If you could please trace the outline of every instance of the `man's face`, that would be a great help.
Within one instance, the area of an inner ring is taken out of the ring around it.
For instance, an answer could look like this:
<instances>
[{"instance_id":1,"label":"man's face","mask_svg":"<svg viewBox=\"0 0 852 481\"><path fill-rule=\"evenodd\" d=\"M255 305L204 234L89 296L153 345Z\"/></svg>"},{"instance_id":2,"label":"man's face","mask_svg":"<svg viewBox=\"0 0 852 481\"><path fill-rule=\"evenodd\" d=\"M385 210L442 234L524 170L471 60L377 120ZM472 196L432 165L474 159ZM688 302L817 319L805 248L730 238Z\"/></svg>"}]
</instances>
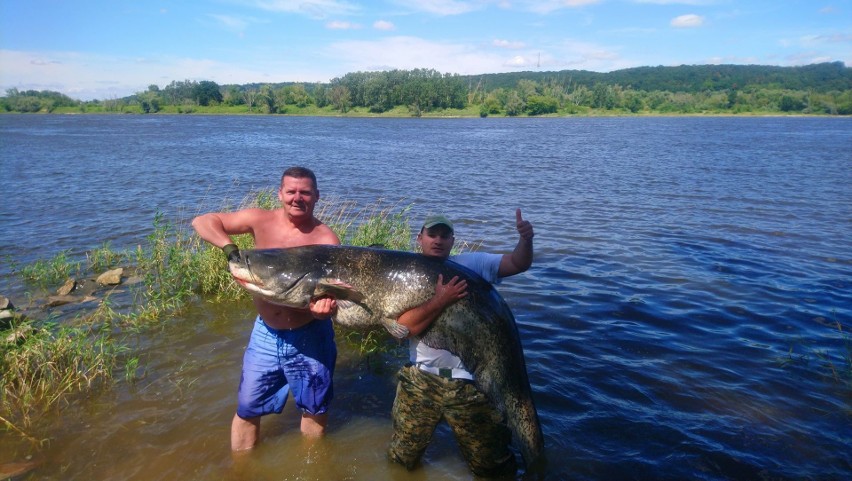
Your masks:
<instances>
[{"instance_id":1,"label":"man's face","mask_svg":"<svg viewBox=\"0 0 852 481\"><path fill-rule=\"evenodd\" d=\"M278 194L281 204L290 218L312 218L314 208L319 198L319 194L310 178L297 178L285 176Z\"/></svg>"},{"instance_id":2,"label":"man's face","mask_svg":"<svg viewBox=\"0 0 852 481\"><path fill-rule=\"evenodd\" d=\"M423 254L431 257L448 258L451 252L454 242L454 236L451 230L446 226L440 224L424 230L418 234L417 239Z\"/></svg>"}]
</instances>

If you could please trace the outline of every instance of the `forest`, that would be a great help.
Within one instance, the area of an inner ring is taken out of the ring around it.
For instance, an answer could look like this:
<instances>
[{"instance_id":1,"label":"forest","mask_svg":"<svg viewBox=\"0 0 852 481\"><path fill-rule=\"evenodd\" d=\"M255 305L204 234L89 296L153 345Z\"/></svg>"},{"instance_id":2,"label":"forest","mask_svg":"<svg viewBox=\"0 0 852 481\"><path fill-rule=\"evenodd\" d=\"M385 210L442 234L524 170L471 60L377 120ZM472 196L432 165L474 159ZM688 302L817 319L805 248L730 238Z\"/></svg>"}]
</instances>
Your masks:
<instances>
[{"instance_id":1,"label":"forest","mask_svg":"<svg viewBox=\"0 0 852 481\"><path fill-rule=\"evenodd\" d=\"M641 67L603 73L579 70L464 75L441 73L432 69L398 70L348 73L327 83L304 83L292 82L234 85L221 85L209 80L175 80L162 87L155 85L127 97L84 101L73 99L59 92L10 89L0 99L0 112L42 113L183 113L329 115L458 116L540 116L660 114L745 114L852 115L852 69L840 61L793 67L750 65L696 65Z\"/></svg>"}]
</instances>

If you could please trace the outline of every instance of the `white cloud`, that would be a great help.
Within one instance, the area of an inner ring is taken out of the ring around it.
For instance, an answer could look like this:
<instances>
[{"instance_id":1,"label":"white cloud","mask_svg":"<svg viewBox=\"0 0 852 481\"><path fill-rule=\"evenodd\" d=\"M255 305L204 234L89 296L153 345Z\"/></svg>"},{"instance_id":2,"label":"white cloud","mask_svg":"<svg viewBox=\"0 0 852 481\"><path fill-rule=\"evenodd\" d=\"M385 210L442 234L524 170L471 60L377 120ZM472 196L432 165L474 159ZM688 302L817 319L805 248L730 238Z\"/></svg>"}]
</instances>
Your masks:
<instances>
[{"instance_id":1,"label":"white cloud","mask_svg":"<svg viewBox=\"0 0 852 481\"><path fill-rule=\"evenodd\" d=\"M494 39L492 43L495 47L511 49L516 49L525 48L525 43L517 41L512 41L501 39Z\"/></svg>"},{"instance_id":2,"label":"white cloud","mask_svg":"<svg viewBox=\"0 0 852 481\"><path fill-rule=\"evenodd\" d=\"M301 81L308 82L327 82L332 78L331 73L309 70L316 67L310 64L306 67L296 62L284 63L280 60L272 59L253 63L250 67L235 61L217 61L203 58L165 57L136 58L73 52L33 52L0 50L0 92L13 87L22 90L48 90L57 91L82 100L118 98L128 96L147 89L148 85L156 84L162 87L175 80L211 80L221 84L241 84L259 82Z\"/></svg>"},{"instance_id":3,"label":"white cloud","mask_svg":"<svg viewBox=\"0 0 852 481\"><path fill-rule=\"evenodd\" d=\"M373 28L377 30L387 31L391 31L397 29L393 23L383 20L379 20L373 23Z\"/></svg>"},{"instance_id":4,"label":"white cloud","mask_svg":"<svg viewBox=\"0 0 852 481\"><path fill-rule=\"evenodd\" d=\"M669 5L682 5L701 6L712 5L719 2L719 0L632 0L633 3L646 4Z\"/></svg>"},{"instance_id":5,"label":"white cloud","mask_svg":"<svg viewBox=\"0 0 852 481\"><path fill-rule=\"evenodd\" d=\"M538 0L523 0L517 2L518 7L523 10L541 14L547 14L560 9L569 8L578 8L599 3L602 1L600 0L546 0L542 1Z\"/></svg>"},{"instance_id":6,"label":"white cloud","mask_svg":"<svg viewBox=\"0 0 852 481\"><path fill-rule=\"evenodd\" d=\"M249 21L245 19L233 16L214 14L209 14L208 16L216 21L217 24L230 31L239 32L244 30L249 25Z\"/></svg>"},{"instance_id":7,"label":"white cloud","mask_svg":"<svg viewBox=\"0 0 852 481\"><path fill-rule=\"evenodd\" d=\"M397 69L409 70L417 68L431 68L443 73L454 73L465 75L503 72L538 68L550 70L579 69L606 71L637 66L635 62L627 62L614 49L582 42L567 42L542 50L528 50L505 55L493 49L490 45L437 42L411 36L396 36L374 41L348 41L336 43L325 51L330 63L340 63L343 74L356 71L371 71ZM350 52L359 52L358 56L353 57Z\"/></svg>"},{"instance_id":8,"label":"white cloud","mask_svg":"<svg viewBox=\"0 0 852 481\"><path fill-rule=\"evenodd\" d=\"M570 69L579 69L606 72L636 66L634 62L627 61L613 48L585 42L567 40L560 45L550 55L553 59L543 59L542 64L552 65L549 69L557 70Z\"/></svg>"},{"instance_id":9,"label":"white cloud","mask_svg":"<svg viewBox=\"0 0 852 481\"><path fill-rule=\"evenodd\" d=\"M505 64L507 66L517 68L522 68L528 66L529 62L522 56L515 56L508 60Z\"/></svg>"},{"instance_id":10,"label":"white cloud","mask_svg":"<svg viewBox=\"0 0 852 481\"><path fill-rule=\"evenodd\" d=\"M412 10L429 13L442 16L457 15L471 12L484 8L488 2L483 0L475 1L441 0L424 0L412 2L408 0L394 0L393 3L407 8Z\"/></svg>"},{"instance_id":11,"label":"white cloud","mask_svg":"<svg viewBox=\"0 0 852 481\"><path fill-rule=\"evenodd\" d=\"M852 34L830 34L828 35L808 35L800 38L800 43L804 45L833 44L848 44L852 45Z\"/></svg>"},{"instance_id":12,"label":"white cloud","mask_svg":"<svg viewBox=\"0 0 852 481\"><path fill-rule=\"evenodd\" d=\"M351 15L358 12L361 8L349 2L333 0L244 0L246 5L274 12L301 14L316 19L323 19L333 16Z\"/></svg>"},{"instance_id":13,"label":"white cloud","mask_svg":"<svg viewBox=\"0 0 852 481\"><path fill-rule=\"evenodd\" d=\"M566 8L577 8L602 2L603 0L476 0L422 0L413 2L409 0L391 0L396 4L415 11L425 12L437 15L445 16L462 14L485 9L493 5L506 10L516 8L520 10L543 14Z\"/></svg>"},{"instance_id":14,"label":"white cloud","mask_svg":"<svg viewBox=\"0 0 852 481\"><path fill-rule=\"evenodd\" d=\"M343 63L343 73L358 71L370 71L396 69L410 70L417 68L431 68L443 73L471 74L497 71L502 61L500 57L483 51L469 45L437 42L406 36L395 36L373 41L346 41L333 44L327 49L328 56L335 58L331 61ZM358 52L358 56L353 56L351 52Z\"/></svg>"},{"instance_id":15,"label":"white cloud","mask_svg":"<svg viewBox=\"0 0 852 481\"><path fill-rule=\"evenodd\" d=\"M702 26L704 21L704 17L698 15L692 14L687 14L676 17L670 21L670 25L677 28L693 28Z\"/></svg>"},{"instance_id":16,"label":"white cloud","mask_svg":"<svg viewBox=\"0 0 852 481\"><path fill-rule=\"evenodd\" d=\"M333 30L347 30L360 29L361 25L353 23L346 21L332 21L327 23L326 24L326 28Z\"/></svg>"}]
</instances>

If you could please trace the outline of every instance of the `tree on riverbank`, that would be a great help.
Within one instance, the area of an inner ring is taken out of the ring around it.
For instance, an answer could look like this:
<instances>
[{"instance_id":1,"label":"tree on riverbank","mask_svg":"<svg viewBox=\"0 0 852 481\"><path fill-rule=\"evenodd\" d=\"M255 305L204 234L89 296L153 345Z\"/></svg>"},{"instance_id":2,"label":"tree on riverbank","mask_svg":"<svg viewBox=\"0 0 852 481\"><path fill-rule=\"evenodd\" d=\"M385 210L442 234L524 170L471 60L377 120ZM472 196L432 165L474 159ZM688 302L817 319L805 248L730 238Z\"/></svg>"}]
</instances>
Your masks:
<instances>
[{"instance_id":1,"label":"tree on riverbank","mask_svg":"<svg viewBox=\"0 0 852 481\"><path fill-rule=\"evenodd\" d=\"M782 114L852 115L852 70L839 61L796 67L713 65L667 67L643 67L603 73L585 71L525 72L463 76L424 69L348 73L327 83L296 83L219 85L211 81L173 81L162 89L152 84L148 90L120 99L84 102L74 100L57 92L8 90L5 97L0 97L0 110L10 112L37 112L224 113L248 113L322 115L438 115L449 110L460 116L472 116L668 114Z\"/></svg>"}]
</instances>

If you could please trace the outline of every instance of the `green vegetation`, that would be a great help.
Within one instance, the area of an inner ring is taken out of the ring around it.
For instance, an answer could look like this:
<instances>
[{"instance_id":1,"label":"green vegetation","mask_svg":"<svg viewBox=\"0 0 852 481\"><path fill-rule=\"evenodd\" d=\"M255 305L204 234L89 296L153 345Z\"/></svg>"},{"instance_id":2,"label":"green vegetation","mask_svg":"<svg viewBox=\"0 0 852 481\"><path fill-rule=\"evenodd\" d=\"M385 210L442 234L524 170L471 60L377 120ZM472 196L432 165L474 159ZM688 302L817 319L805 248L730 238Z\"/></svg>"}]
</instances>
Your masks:
<instances>
[{"instance_id":1,"label":"green vegetation","mask_svg":"<svg viewBox=\"0 0 852 481\"><path fill-rule=\"evenodd\" d=\"M117 252L112 250L109 242L105 242L102 246L86 254L87 262L89 270L96 272L102 272L116 267L126 262L129 259L125 253Z\"/></svg>"},{"instance_id":2,"label":"green vegetation","mask_svg":"<svg viewBox=\"0 0 852 481\"><path fill-rule=\"evenodd\" d=\"M81 102L56 92L9 89L0 100L0 112L96 113L257 114L373 116L535 116L659 114L781 114L852 115L852 69L838 61L797 67L714 65L633 68L606 73L584 71L526 72L462 76L423 69L349 73L328 83L296 83L219 85L211 81L173 81L162 89L151 84L147 90L124 98Z\"/></svg>"},{"instance_id":3,"label":"green vegetation","mask_svg":"<svg viewBox=\"0 0 852 481\"><path fill-rule=\"evenodd\" d=\"M68 257L69 251L61 251L51 258L46 260L40 259L31 264L22 267L19 272L23 279L38 286L45 286L63 282L74 274L80 271L80 263L70 261Z\"/></svg>"},{"instance_id":4,"label":"green vegetation","mask_svg":"<svg viewBox=\"0 0 852 481\"><path fill-rule=\"evenodd\" d=\"M16 270L25 282L45 288L60 285L72 276L98 273L126 262L133 262L143 282L133 287L132 307L115 310L108 294L93 310L72 319L39 321L18 317L0 327L0 426L33 443L43 442L29 433L35 421L58 407L100 389L107 388L121 378L128 382L135 382L141 364L131 347L137 334L168 327L168 323L189 304L202 298L218 301L248 300L248 293L234 283L221 250L204 242L186 226L173 224L158 212L153 221L153 230L146 238L146 242L131 253L114 252L107 243L87 254L87 268L70 259L66 250L45 261L40 260ZM373 205L359 210L353 202L333 200L318 203L317 214L349 245L382 245L390 248L406 250L411 248L408 215L410 207ZM340 335L364 355L384 352L397 346L381 328L369 331L345 331ZM252 192L238 207L274 208L278 204L275 190ZM252 237L244 235L234 239L244 250L253 247Z\"/></svg>"},{"instance_id":5,"label":"green vegetation","mask_svg":"<svg viewBox=\"0 0 852 481\"><path fill-rule=\"evenodd\" d=\"M16 423L28 428L33 421L84 392L92 392L108 384L111 379L118 355L124 348L113 340L107 329L101 327L81 326L59 326L50 322L39 325L19 320L12 323L8 329L3 331L0 343L0 370L3 379L0 394L0 419L9 427L18 432L25 432Z\"/></svg>"}]
</instances>

